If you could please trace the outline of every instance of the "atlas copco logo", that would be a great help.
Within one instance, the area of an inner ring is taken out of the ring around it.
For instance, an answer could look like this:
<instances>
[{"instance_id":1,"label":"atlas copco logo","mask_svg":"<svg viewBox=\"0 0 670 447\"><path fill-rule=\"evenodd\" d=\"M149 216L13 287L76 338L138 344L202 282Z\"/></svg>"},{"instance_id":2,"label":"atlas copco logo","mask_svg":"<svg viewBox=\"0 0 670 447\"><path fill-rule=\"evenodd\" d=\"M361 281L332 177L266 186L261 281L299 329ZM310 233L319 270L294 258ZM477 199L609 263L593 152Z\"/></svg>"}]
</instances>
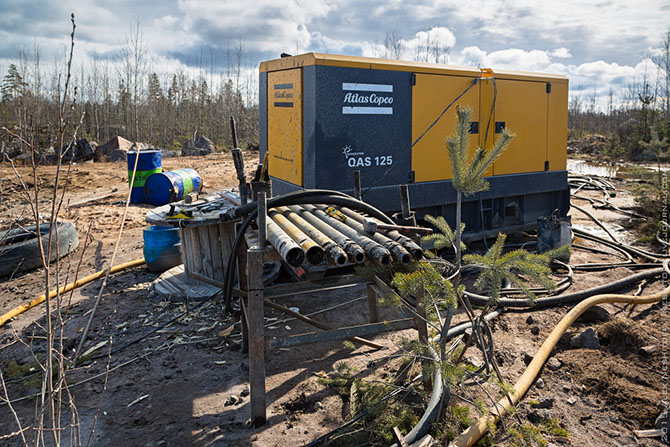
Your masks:
<instances>
[{"instance_id":1,"label":"atlas copco logo","mask_svg":"<svg viewBox=\"0 0 670 447\"><path fill-rule=\"evenodd\" d=\"M370 114L393 115L393 85L381 84L343 83L342 90L346 92L343 101L342 114Z\"/></svg>"}]
</instances>

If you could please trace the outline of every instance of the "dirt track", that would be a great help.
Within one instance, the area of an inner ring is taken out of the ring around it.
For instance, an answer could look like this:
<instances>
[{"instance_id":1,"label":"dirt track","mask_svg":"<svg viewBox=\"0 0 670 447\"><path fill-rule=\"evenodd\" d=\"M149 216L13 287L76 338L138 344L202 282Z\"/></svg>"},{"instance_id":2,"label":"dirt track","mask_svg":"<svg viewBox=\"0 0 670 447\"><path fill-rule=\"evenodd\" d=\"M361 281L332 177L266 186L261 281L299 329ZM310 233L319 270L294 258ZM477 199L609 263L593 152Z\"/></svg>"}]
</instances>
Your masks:
<instances>
[{"instance_id":1,"label":"dirt track","mask_svg":"<svg viewBox=\"0 0 670 447\"><path fill-rule=\"evenodd\" d=\"M255 430L250 424L246 356L240 352L235 330L228 340L218 335L234 321L224 315L218 302L113 356L112 368L148 350L159 349L146 357L111 371L102 403L103 375L72 388L85 444L97 409L100 405L92 446L222 445L294 446L307 443L342 423L347 415L346 405L335 391L317 382L318 373L332 371L338 361L346 361L361 376L392 377L397 366L386 357L396 351L403 336L414 337L413 330L374 337L388 348L377 352L363 346L351 351L338 342L267 353L268 424ZM527 399L555 398L548 416L558 419L567 430L572 446L661 446L658 440L636 438L632 430L653 428L664 388L662 338L667 335L668 310L657 306L619 307L607 304L611 317L608 322L578 323L571 331L574 335L590 325L601 335L601 349L574 349L562 342L553 356L562 364L555 370L547 368L541 373L545 386L532 388ZM82 276L107 266L127 191L127 171L124 163L104 164L83 163L72 168L65 203L105 194L117 187L115 195L95 205L65 210L64 217L76 224L82 244L63 264L80 262ZM157 276L141 268L115 275L108 284L90 334L89 346L111 338L114 347L119 347L179 313L185 305L147 297L148 284ZM532 355L569 307L532 311L533 324L526 323L530 312L508 312L493 324L496 347L505 379L512 384L525 368L524 353ZM20 366L35 364L29 348L16 340L28 341L35 353L43 352L43 340L30 336L41 333L44 311L40 305L0 328L0 366L5 372L13 360ZM164 159L164 168L193 167L202 175L207 193L236 183L230 155L217 153L206 157ZM0 314L43 292L43 274L37 271L0 282ZM72 349L100 286L98 282L74 291L65 329L66 347ZM0 169L0 221L4 227L27 211L13 172L4 165ZM142 231L147 206L131 206L116 263L142 256ZM344 292L295 296L282 302L305 313L365 295L365 288L359 287ZM365 321L366 305L364 299L339 310L318 316L320 321L335 326ZM621 268L602 273L577 273L570 291L584 289L629 275L632 271ZM269 337L312 331L307 325L292 321L268 325ZM34 380L9 381L8 390L12 399L39 391ZM76 370L72 380L78 382L105 372L106 358ZM0 437L18 429L6 405L0 407ZM575 250L571 263L614 261L612 257ZM624 217L607 211L594 210L605 223L623 233ZM626 185L618 181L619 192L612 202L624 208L633 204ZM14 404L15 410L29 421L36 404L29 399ZM38 173L41 186L53 183L53 167L43 167ZM573 223L596 231L589 219L573 209ZM643 295L661 290L660 280L643 285ZM639 352L640 346L658 345L657 351L648 358ZM83 241L90 223L92 241L84 252ZM523 403L518 413L523 417L533 410ZM266 318L283 318L268 309ZM29 171L23 168L19 171L28 183ZM247 163L251 164L258 154L248 154ZM18 436L7 445L20 445ZM536 325L540 333L530 334ZM501 438L498 445L510 445Z\"/></svg>"}]
</instances>

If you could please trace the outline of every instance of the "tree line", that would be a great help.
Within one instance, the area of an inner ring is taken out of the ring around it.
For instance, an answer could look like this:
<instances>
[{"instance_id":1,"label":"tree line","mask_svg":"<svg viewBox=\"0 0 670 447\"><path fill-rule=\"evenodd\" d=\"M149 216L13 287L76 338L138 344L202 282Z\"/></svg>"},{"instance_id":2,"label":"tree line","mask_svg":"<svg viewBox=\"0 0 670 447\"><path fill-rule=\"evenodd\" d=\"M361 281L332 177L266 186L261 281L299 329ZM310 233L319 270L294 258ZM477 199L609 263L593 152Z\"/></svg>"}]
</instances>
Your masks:
<instances>
[{"instance_id":1,"label":"tree line","mask_svg":"<svg viewBox=\"0 0 670 447\"><path fill-rule=\"evenodd\" d=\"M654 64L649 64L636 80L627 85L621 92L615 92L610 88L605 107L597 107L597 98L595 94L585 96L573 95L568 107L570 136L575 139L594 134L600 134L607 138L606 156L628 160L653 159L660 155L664 158L670 158L670 98L670 28L663 36L660 54L648 57ZM657 148L654 153L650 152L650 145Z\"/></svg>"},{"instance_id":2,"label":"tree line","mask_svg":"<svg viewBox=\"0 0 670 447\"><path fill-rule=\"evenodd\" d=\"M143 39L140 22L131 25L117 62L94 56L89 64L74 70L72 83L76 88L76 100L73 110L72 132L78 126L77 138L84 137L101 144L118 135L130 140L143 142L165 149L179 149L182 143L198 134L208 136L219 149L232 147L229 117L236 116L240 144L244 147L258 145L258 93L255 67L245 63L244 44L241 38L227 46L222 64L215 64L211 53L209 63L200 62L198 69L187 71L179 69L169 74L152 66ZM604 108L597 106L597 95L573 95L568 106L570 136L576 138L591 134L602 134L608 138L607 156L636 160L644 157L649 144L655 137L661 142L670 138L670 29L663 36L662 52L652 58L654 67L642 73L640 78L619 92L610 91ZM66 68L56 62L50 70L45 69L39 46L29 51L21 51L16 61L9 66L1 82L0 125L24 135L34 135L37 150L43 151L53 144L49 139L57 130L60 90L64 82L62 76ZM399 32L386 33L379 56L393 58L402 58L406 50ZM449 46L427 40L421 52L423 60L442 61L449 53ZM6 145L17 145L5 135L0 135Z\"/></svg>"},{"instance_id":3,"label":"tree line","mask_svg":"<svg viewBox=\"0 0 670 447\"><path fill-rule=\"evenodd\" d=\"M229 46L225 52L223 65L216 68L213 60L208 64L201 62L199 68L189 71L179 69L169 74L152 67L143 41L139 22L131 26L119 59L113 63L102 57L94 56L88 65L72 69L72 119L68 134L86 138L101 144L116 136L166 149L179 149L185 141L197 135L207 136L220 149L233 147L229 117L236 117L239 143L244 148L258 144L258 109L256 72L244 63L244 45L241 39ZM57 62L49 69L45 69L39 46L30 51L21 51L18 57L8 68L0 86L0 126L34 139L36 150L44 152L53 145L52 136L57 134L59 118L59 99L64 83L65 67ZM6 147L19 145L5 134L0 139Z\"/></svg>"}]
</instances>

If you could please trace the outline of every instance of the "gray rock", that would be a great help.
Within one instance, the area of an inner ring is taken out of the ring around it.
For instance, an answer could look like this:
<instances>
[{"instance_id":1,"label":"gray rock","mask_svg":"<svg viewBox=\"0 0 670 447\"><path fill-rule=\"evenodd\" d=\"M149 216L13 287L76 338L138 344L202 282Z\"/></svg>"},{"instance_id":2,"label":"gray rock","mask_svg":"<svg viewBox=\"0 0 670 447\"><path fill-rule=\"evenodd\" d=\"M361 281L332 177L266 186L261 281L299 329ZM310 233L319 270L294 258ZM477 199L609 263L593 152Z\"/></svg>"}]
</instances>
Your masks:
<instances>
[{"instance_id":1,"label":"gray rock","mask_svg":"<svg viewBox=\"0 0 670 447\"><path fill-rule=\"evenodd\" d=\"M538 335L540 332L540 328L537 326L533 326L531 329L531 334L536 335Z\"/></svg>"},{"instance_id":2,"label":"gray rock","mask_svg":"<svg viewBox=\"0 0 670 447\"><path fill-rule=\"evenodd\" d=\"M104 144L96 148L94 160L101 162L107 162L126 161L127 157L127 151L131 149L133 143L120 136L114 137Z\"/></svg>"},{"instance_id":3,"label":"gray rock","mask_svg":"<svg viewBox=\"0 0 670 447\"><path fill-rule=\"evenodd\" d=\"M548 360L546 364L548 368L549 369L553 371L557 370L562 366L562 362L554 357L553 357Z\"/></svg>"},{"instance_id":4,"label":"gray rock","mask_svg":"<svg viewBox=\"0 0 670 447\"><path fill-rule=\"evenodd\" d=\"M593 328L589 327L583 331L577 336L570 340L570 346L574 348L599 349L600 343L596 332Z\"/></svg>"},{"instance_id":5,"label":"gray rock","mask_svg":"<svg viewBox=\"0 0 670 447\"><path fill-rule=\"evenodd\" d=\"M647 345L649 346L644 346L640 348L639 353L643 355L648 357L652 355L657 350L657 346L655 345Z\"/></svg>"},{"instance_id":6,"label":"gray rock","mask_svg":"<svg viewBox=\"0 0 670 447\"><path fill-rule=\"evenodd\" d=\"M526 351L523 355L523 360L525 364L525 365L529 365L532 361L533 359L533 355L527 352Z\"/></svg>"},{"instance_id":7,"label":"gray rock","mask_svg":"<svg viewBox=\"0 0 670 447\"><path fill-rule=\"evenodd\" d=\"M529 325L533 324L535 321L532 316L529 315L526 320L526 323Z\"/></svg>"},{"instance_id":8,"label":"gray rock","mask_svg":"<svg viewBox=\"0 0 670 447\"><path fill-rule=\"evenodd\" d=\"M562 386L562 390L567 393L568 391L569 393L572 389L572 386L570 384L566 384Z\"/></svg>"},{"instance_id":9,"label":"gray rock","mask_svg":"<svg viewBox=\"0 0 670 447\"><path fill-rule=\"evenodd\" d=\"M181 152L182 156L203 156L211 153L215 150L215 146L211 140L204 136L199 135L192 139L188 140L182 144Z\"/></svg>"},{"instance_id":10,"label":"gray rock","mask_svg":"<svg viewBox=\"0 0 670 447\"><path fill-rule=\"evenodd\" d=\"M542 378L538 378L536 382L535 381L535 385L538 389L542 389L545 387L545 383L543 379Z\"/></svg>"},{"instance_id":11,"label":"gray rock","mask_svg":"<svg viewBox=\"0 0 670 447\"><path fill-rule=\"evenodd\" d=\"M610 318L610 313L605 309L599 306L593 306L585 311L576 321L587 323L606 321Z\"/></svg>"},{"instance_id":12,"label":"gray rock","mask_svg":"<svg viewBox=\"0 0 670 447\"><path fill-rule=\"evenodd\" d=\"M529 412L527 417L529 421L535 424L538 424L550 418L550 414L549 410L545 409L534 409Z\"/></svg>"},{"instance_id":13,"label":"gray rock","mask_svg":"<svg viewBox=\"0 0 670 447\"><path fill-rule=\"evenodd\" d=\"M578 400L574 397L571 397L567 399L567 403L570 405L575 405L577 401Z\"/></svg>"},{"instance_id":14,"label":"gray rock","mask_svg":"<svg viewBox=\"0 0 670 447\"><path fill-rule=\"evenodd\" d=\"M571 334L566 332L560 337L559 342L561 344L570 344L571 341L573 337Z\"/></svg>"},{"instance_id":15,"label":"gray rock","mask_svg":"<svg viewBox=\"0 0 670 447\"><path fill-rule=\"evenodd\" d=\"M242 400L235 395L231 395L224 403L224 406L231 406L236 404L240 402Z\"/></svg>"},{"instance_id":16,"label":"gray rock","mask_svg":"<svg viewBox=\"0 0 670 447\"><path fill-rule=\"evenodd\" d=\"M478 358L473 355L466 355L464 359L467 363L469 363L476 368L480 368L480 367L484 366L484 362Z\"/></svg>"}]
</instances>

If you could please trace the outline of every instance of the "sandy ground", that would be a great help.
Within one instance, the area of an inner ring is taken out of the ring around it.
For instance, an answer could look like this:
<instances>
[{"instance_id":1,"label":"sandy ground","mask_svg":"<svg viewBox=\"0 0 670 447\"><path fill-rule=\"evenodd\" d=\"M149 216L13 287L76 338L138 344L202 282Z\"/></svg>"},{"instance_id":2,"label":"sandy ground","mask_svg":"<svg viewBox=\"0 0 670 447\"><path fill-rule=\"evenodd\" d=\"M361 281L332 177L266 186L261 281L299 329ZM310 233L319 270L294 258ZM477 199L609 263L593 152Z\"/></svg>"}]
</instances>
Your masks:
<instances>
[{"instance_id":1,"label":"sandy ground","mask_svg":"<svg viewBox=\"0 0 670 447\"><path fill-rule=\"evenodd\" d=\"M318 376L333 370L338 362L345 361L362 377L390 378L397 374L397 363L391 359L405 337L416 337L412 330L373 337L387 348L380 351L358 346L351 351L340 341L267 352L268 423L256 429L250 423L247 356L241 352L237 325L229 336L224 336L234 319L224 315L220 303L214 301L193 314L110 357L110 371L106 380L107 357L78 368L71 375L71 393L78 412L79 432L84 445L96 419L91 446L173 446L296 446L309 442L343 423L348 415L347 404L334 389L319 383ZM668 379L663 376L665 356L661 344L668 331L668 310L657 306L622 307L606 304L610 321L575 324L569 333L574 334L592 326L600 335L601 349L575 349L563 341L553 353L561 366L541 372L544 386L530 389L528 400L555 399L543 416L557 418L568 433L571 446L661 446L657 439L637 439L632 430L653 428ZM79 249L61 261L61 282L68 281L79 262L80 277L106 267L113 250L127 188L127 171L124 163L103 164L85 163L72 167L62 215L77 226L81 243ZM87 346L111 340L113 348L120 347L164 323L184 310L184 303L173 303L149 296L148 285L158 276L140 267L111 277L93 322ZM513 384L525 368L524 357L533 354L569 307L505 313L493 323L493 333L504 378ZM34 354L43 359L44 306L37 306L0 328L0 365L6 377L12 362L27 369L36 365ZM357 298L361 299L335 311L319 315L319 320L334 327L366 322L365 287L360 286L340 291L283 298L281 303L307 313ZM237 184L229 154L214 154L204 157L164 159L164 168L193 167L203 176L206 193ZM64 324L65 350L70 353L76 344L100 286L96 281L62 298L72 303ZM36 271L0 281L0 314L44 292L44 271ZM0 221L2 228L30 214L13 170L5 165L0 166ZM142 230L148 206L131 206L116 263L142 257ZM632 271L622 268L596 273L577 273L570 291L588 288L627 276ZM269 338L312 331L310 327L297 321L280 321L284 316L266 309ZM7 379L8 395L13 400L39 392L39 380L29 378ZM627 218L609 211L595 210L580 200L579 205L586 207L630 242L634 240L627 231ZM17 425L7 405L0 406L0 444L21 445L20 437L1 438L17 430ZM37 400L30 397L13 404L25 426L31 424ZM617 180L618 194L611 201L624 209L633 205L629 185ZM614 261L614 257L575 250L570 263ZM92 206L67 209L66 204L108 193L117 187L115 195ZM53 185L54 168L45 166L37 172L40 186ZM582 213L572 210L573 224L598 232L595 226ZM661 281L649 281L641 287L644 294L661 290ZM640 353L640 346L655 345L659 348L650 357ZM523 403L518 414L523 420L535 411ZM28 185L33 183L29 169L18 170ZM383 308L381 318L392 318L395 310ZM551 445L562 445L565 439L547 437ZM512 445L501 433L496 445ZM257 154L247 154L247 165L257 162ZM89 243L84 242L90 227ZM622 292L637 292L636 287Z\"/></svg>"}]
</instances>

